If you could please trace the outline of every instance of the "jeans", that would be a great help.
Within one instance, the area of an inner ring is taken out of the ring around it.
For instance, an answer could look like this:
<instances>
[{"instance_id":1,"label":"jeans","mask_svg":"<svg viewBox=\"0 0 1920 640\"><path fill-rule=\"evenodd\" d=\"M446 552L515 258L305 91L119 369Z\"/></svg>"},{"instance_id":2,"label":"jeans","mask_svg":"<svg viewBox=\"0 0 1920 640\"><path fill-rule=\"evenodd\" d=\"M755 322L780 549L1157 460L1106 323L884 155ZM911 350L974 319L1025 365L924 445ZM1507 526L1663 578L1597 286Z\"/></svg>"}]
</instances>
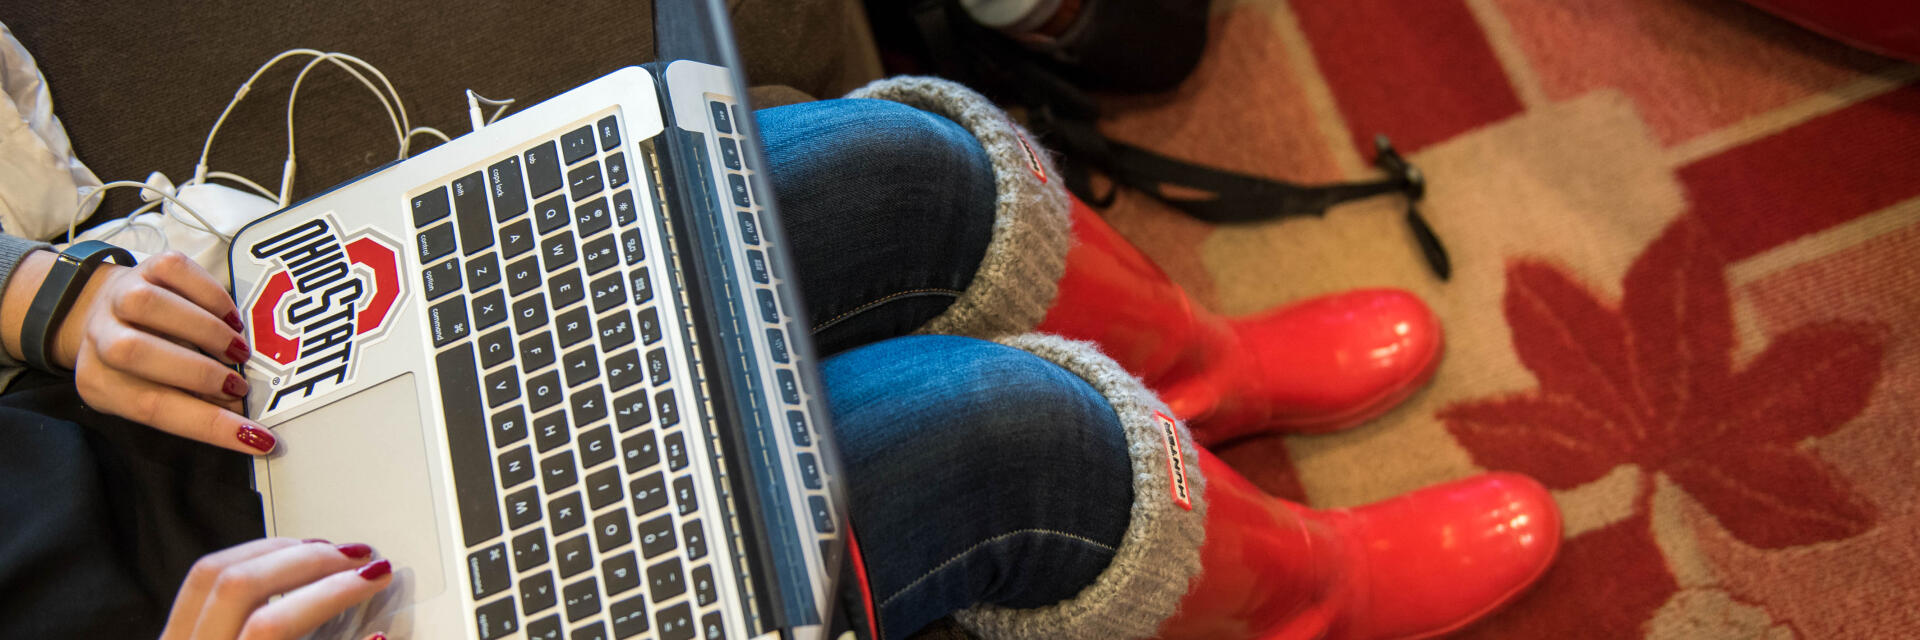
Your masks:
<instances>
[{"instance_id":1,"label":"jeans","mask_svg":"<svg viewBox=\"0 0 1920 640\"><path fill-rule=\"evenodd\" d=\"M835 100L768 109L757 114L769 154L770 172L820 353L823 378L845 467L851 519L859 537L882 638L901 638L959 609L983 603L1013 608L1041 607L1074 596L1105 569L1129 522L1132 488L1125 440L1113 409L1085 381L1044 359L997 343L950 336L904 336L941 312L965 289L985 252L995 214L993 178L985 153L970 133L950 121L897 103L869 100Z\"/></svg>"}]
</instances>

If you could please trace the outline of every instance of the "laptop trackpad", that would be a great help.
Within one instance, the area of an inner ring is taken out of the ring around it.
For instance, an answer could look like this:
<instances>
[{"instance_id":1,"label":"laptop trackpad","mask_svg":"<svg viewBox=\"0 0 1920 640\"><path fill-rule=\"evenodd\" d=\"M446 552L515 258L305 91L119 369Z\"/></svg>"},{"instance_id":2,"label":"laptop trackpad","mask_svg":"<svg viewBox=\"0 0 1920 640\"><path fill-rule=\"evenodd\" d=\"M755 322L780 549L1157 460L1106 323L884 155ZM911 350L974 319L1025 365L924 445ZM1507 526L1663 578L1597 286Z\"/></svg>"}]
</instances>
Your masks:
<instances>
[{"instance_id":1,"label":"laptop trackpad","mask_svg":"<svg viewBox=\"0 0 1920 640\"><path fill-rule=\"evenodd\" d=\"M393 562L397 578L411 603L425 602L444 591L440 525L434 503L414 374L406 373L272 428L285 449L267 463L276 535L367 543Z\"/></svg>"}]
</instances>

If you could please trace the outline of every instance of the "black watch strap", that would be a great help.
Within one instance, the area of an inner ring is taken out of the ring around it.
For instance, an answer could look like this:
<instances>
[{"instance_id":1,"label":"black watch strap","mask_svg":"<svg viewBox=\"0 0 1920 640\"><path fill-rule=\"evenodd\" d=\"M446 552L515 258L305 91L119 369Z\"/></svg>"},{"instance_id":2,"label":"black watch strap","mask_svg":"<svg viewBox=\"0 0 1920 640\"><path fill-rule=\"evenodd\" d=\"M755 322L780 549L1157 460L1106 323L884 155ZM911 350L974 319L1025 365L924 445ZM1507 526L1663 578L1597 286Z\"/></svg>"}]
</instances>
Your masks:
<instances>
[{"instance_id":1,"label":"black watch strap","mask_svg":"<svg viewBox=\"0 0 1920 640\"><path fill-rule=\"evenodd\" d=\"M61 374L66 372L48 360L57 328L81 293L91 274L102 261L109 259L122 266L134 266L136 261L128 251L102 241L88 240L71 245L59 255L32 301L22 328L21 347L26 364L50 373Z\"/></svg>"}]
</instances>

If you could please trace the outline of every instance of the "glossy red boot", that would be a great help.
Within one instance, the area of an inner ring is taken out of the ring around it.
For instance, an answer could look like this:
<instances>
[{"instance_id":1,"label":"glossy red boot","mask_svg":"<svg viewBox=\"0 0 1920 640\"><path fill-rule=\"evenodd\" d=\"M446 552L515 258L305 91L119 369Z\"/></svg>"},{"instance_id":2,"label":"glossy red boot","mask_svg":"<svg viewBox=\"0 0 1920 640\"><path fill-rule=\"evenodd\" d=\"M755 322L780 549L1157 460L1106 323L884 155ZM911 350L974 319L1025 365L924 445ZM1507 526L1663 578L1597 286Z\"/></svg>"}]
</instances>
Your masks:
<instances>
[{"instance_id":1,"label":"glossy red boot","mask_svg":"<svg viewBox=\"0 0 1920 640\"><path fill-rule=\"evenodd\" d=\"M1094 342L1130 372L1142 378L1188 424L1197 443L1212 444L1266 431L1321 433L1357 425L1397 405L1431 378L1441 353L1442 331L1432 312L1409 292L1386 289L1359 290L1321 297L1246 316L1225 318L1198 306L1148 258L1076 198L1071 213L1073 240L1056 300L1037 330Z\"/></svg>"},{"instance_id":2,"label":"glossy red boot","mask_svg":"<svg viewBox=\"0 0 1920 640\"><path fill-rule=\"evenodd\" d=\"M1178 613L1160 627L1160 638L1234 640L1427 638L1463 628L1514 599L1547 569L1562 538L1560 515L1548 492L1534 480L1512 473L1490 473L1432 487L1359 508L1317 511L1268 496L1204 449L1198 453L1207 482L1206 538L1201 550L1201 570L1180 602Z\"/></svg>"}]
</instances>

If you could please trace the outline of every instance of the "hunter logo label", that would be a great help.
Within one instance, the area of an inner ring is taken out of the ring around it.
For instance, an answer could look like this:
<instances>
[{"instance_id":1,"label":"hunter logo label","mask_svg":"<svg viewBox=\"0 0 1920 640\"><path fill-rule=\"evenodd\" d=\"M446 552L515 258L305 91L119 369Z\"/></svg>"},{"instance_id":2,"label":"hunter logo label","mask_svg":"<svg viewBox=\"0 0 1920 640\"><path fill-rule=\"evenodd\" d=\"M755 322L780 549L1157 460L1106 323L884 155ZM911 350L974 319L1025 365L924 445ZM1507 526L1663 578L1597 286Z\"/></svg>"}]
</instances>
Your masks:
<instances>
[{"instance_id":1,"label":"hunter logo label","mask_svg":"<svg viewBox=\"0 0 1920 640\"><path fill-rule=\"evenodd\" d=\"M298 406L302 401L354 381L362 349L384 338L401 299L402 284L399 243L368 227L346 234L330 214L289 229L250 246L247 254L269 268L254 297L245 304L255 355L249 364L270 373L270 395L261 418Z\"/></svg>"}]
</instances>

